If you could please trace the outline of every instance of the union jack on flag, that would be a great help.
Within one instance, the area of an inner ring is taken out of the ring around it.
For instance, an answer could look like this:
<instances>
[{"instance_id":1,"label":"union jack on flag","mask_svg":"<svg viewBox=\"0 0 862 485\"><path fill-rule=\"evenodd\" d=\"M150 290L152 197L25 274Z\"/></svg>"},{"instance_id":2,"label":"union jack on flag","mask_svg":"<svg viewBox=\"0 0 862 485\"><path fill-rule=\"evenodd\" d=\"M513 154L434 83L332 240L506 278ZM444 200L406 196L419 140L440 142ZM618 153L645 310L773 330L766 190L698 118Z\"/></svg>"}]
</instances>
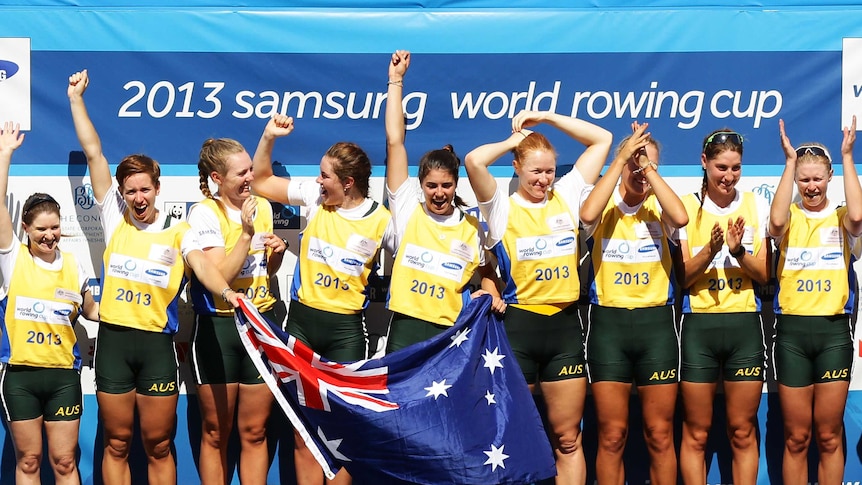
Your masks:
<instances>
[{"instance_id":1,"label":"union jack on flag","mask_svg":"<svg viewBox=\"0 0 862 485\"><path fill-rule=\"evenodd\" d=\"M535 405L503 331L502 323L491 313L491 297L482 296L465 308L453 328L434 338L382 357L351 363L329 362L264 318L249 302L243 300L236 313L236 322L242 341L281 407L330 478L344 465L358 484L513 484L532 483L556 475L553 455Z\"/></svg>"}]
</instances>

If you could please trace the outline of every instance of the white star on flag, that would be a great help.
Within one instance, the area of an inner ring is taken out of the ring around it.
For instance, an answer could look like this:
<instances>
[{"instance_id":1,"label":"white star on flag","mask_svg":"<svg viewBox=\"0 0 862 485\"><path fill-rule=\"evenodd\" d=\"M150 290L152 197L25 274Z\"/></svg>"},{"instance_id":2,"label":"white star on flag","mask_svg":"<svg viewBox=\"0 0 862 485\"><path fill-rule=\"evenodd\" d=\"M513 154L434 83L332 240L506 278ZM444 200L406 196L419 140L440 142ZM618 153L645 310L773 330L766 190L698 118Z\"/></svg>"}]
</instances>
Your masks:
<instances>
[{"instance_id":1,"label":"white star on flag","mask_svg":"<svg viewBox=\"0 0 862 485\"><path fill-rule=\"evenodd\" d=\"M491 444L491 451L483 451L489 457L484 463L484 465L492 465L492 471L495 471L497 466L505 469L504 460L510 457L508 455L504 454L503 451L505 445L501 445L498 449L495 445Z\"/></svg>"},{"instance_id":2,"label":"white star on flag","mask_svg":"<svg viewBox=\"0 0 862 485\"><path fill-rule=\"evenodd\" d=\"M484 367L489 368L492 376L496 368L503 368L503 366L500 362L506 355L498 354L498 346L492 353L486 349L485 354L481 355L485 362Z\"/></svg>"},{"instance_id":3,"label":"white star on flag","mask_svg":"<svg viewBox=\"0 0 862 485\"><path fill-rule=\"evenodd\" d=\"M486 391L486 395L483 397L488 401L488 405L495 404L496 404L495 397L495 395L490 392L490 390Z\"/></svg>"},{"instance_id":4,"label":"white star on flag","mask_svg":"<svg viewBox=\"0 0 862 485\"><path fill-rule=\"evenodd\" d=\"M327 439L323 432L322 428L318 427L318 435L323 443L334 457L340 460L350 462L348 461L352 461L344 455L338 451L338 447L342 444L343 439L337 439L331 440Z\"/></svg>"},{"instance_id":5,"label":"white star on flag","mask_svg":"<svg viewBox=\"0 0 862 485\"><path fill-rule=\"evenodd\" d=\"M441 395L448 397L447 389L453 387L450 385L445 385L445 379L440 382L432 381L432 386L424 388L429 393L425 396L432 396L436 399Z\"/></svg>"},{"instance_id":6,"label":"white star on flag","mask_svg":"<svg viewBox=\"0 0 862 485\"><path fill-rule=\"evenodd\" d=\"M454 346L460 347L461 344L468 340L467 336L471 330L470 328L466 328L459 331L455 335L451 337L452 342L449 346L450 349Z\"/></svg>"}]
</instances>

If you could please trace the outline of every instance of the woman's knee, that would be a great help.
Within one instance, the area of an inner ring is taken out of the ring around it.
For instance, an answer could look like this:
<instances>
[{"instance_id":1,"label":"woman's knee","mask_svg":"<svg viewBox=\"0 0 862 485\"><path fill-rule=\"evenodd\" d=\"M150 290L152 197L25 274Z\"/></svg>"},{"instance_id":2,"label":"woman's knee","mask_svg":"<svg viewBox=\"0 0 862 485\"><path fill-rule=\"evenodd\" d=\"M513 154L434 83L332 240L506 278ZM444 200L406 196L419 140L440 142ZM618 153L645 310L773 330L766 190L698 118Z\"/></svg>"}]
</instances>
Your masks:
<instances>
[{"instance_id":1,"label":"woman's knee","mask_svg":"<svg viewBox=\"0 0 862 485\"><path fill-rule=\"evenodd\" d=\"M615 454L622 453L626 444L628 431L626 427L618 426L602 426L599 431L598 446L603 452Z\"/></svg>"},{"instance_id":2,"label":"woman's knee","mask_svg":"<svg viewBox=\"0 0 862 485\"><path fill-rule=\"evenodd\" d=\"M561 454L572 454L578 452L581 448L581 434L579 426L573 428L554 432L554 439L555 447Z\"/></svg>"},{"instance_id":3,"label":"woman's knee","mask_svg":"<svg viewBox=\"0 0 862 485\"><path fill-rule=\"evenodd\" d=\"M52 458L52 467L56 474L63 476L68 476L76 473L77 468L76 463L76 459L74 454L66 454L58 456Z\"/></svg>"},{"instance_id":4,"label":"woman's knee","mask_svg":"<svg viewBox=\"0 0 862 485\"><path fill-rule=\"evenodd\" d=\"M128 458L131 445L131 435L128 436L118 435L117 436L105 437L105 443L106 453L115 458L127 459Z\"/></svg>"},{"instance_id":5,"label":"woman's knee","mask_svg":"<svg viewBox=\"0 0 862 485\"><path fill-rule=\"evenodd\" d=\"M645 426L644 431L644 435L647 446L650 451L661 453L673 449L673 425L671 422L654 424Z\"/></svg>"},{"instance_id":6,"label":"woman's knee","mask_svg":"<svg viewBox=\"0 0 862 485\"><path fill-rule=\"evenodd\" d=\"M19 470L28 475L32 475L38 473L41 467L42 455L40 454L27 453L17 458L17 466Z\"/></svg>"},{"instance_id":7,"label":"woman's knee","mask_svg":"<svg viewBox=\"0 0 862 485\"><path fill-rule=\"evenodd\" d=\"M707 445L710 429L708 426L694 426L687 423L683 427L682 446L701 452L705 451Z\"/></svg>"},{"instance_id":8,"label":"woman's knee","mask_svg":"<svg viewBox=\"0 0 862 485\"><path fill-rule=\"evenodd\" d=\"M223 433L223 431L217 428L210 428L204 427L202 434L202 443L206 446L219 449L228 445L229 437L229 433Z\"/></svg>"},{"instance_id":9,"label":"woman's knee","mask_svg":"<svg viewBox=\"0 0 862 485\"><path fill-rule=\"evenodd\" d=\"M171 453L171 441L170 437L164 437L166 438L152 439L145 440L144 445L145 452L149 458L160 460L168 457Z\"/></svg>"},{"instance_id":10,"label":"woman's knee","mask_svg":"<svg viewBox=\"0 0 862 485\"><path fill-rule=\"evenodd\" d=\"M810 430L804 430L801 429L797 430L785 430L785 447L787 451L793 454L798 454L807 452L810 444L811 434Z\"/></svg>"},{"instance_id":11,"label":"woman's knee","mask_svg":"<svg viewBox=\"0 0 862 485\"><path fill-rule=\"evenodd\" d=\"M732 448L735 449L747 449L756 446L756 429L753 423L746 422L738 425L732 425L728 427L728 438Z\"/></svg>"},{"instance_id":12,"label":"woman's knee","mask_svg":"<svg viewBox=\"0 0 862 485\"><path fill-rule=\"evenodd\" d=\"M839 429L818 430L816 439L819 452L822 454L829 454L834 453L842 446L843 428L837 428Z\"/></svg>"},{"instance_id":13,"label":"woman's knee","mask_svg":"<svg viewBox=\"0 0 862 485\"><path fill-rule=\"evenodd\" d=\"M265 425L250 426L246 426L240 429L240 439L244 445L260 445L266 443L267 436L266 433L266 426Z\"/></svg>"}]
</instances>

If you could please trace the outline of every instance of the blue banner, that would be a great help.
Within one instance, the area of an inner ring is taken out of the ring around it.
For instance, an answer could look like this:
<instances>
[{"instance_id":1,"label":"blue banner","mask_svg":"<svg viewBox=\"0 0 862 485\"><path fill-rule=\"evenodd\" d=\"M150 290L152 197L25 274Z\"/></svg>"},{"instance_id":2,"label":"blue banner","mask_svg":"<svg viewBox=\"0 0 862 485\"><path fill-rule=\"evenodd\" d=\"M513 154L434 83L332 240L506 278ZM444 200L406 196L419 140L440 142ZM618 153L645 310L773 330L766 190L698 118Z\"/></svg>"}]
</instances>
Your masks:
<instances>
[{"instance_id":1,"label":"blue banner","mask_svg":"<svg viewBox=\"0 0 862 485\"><path fill-rule=\"evenodd\" d=\"M782 117L791 131L825 143L837 153L840 142L841 57L839 52L721 53L489 54L417 54L405 83L408 152L418 154L450 142L461 155L482 143L504 138L510 130L509 119L521 109L551 110L595 122L617 133L625 133L633 119L650 123L650 130L665 146L663 164L672 168L668 175L699 175L699 153L704 135L725 125L744 134L746 169L766 166L756 173L778 175L784 159L777 142L777 121ZM294 175L315 175L321 154L336 140L359 142L379 166L384 158L383 112L385 104L387 54L124 53L118 52L32 52L32 129L12 168L22 175L44 170L26 165L53 166L62 173L73 151L79 150L68 112L64 81L70 73L87 67L92 81L85 98L110 162L115 163L128 153L145 152L161 162L169 175L196 175L197 152L207 137L234 137L252 151L267 119L278 112L295 116L297 129L287 140L278 143L274 156ZM548 134L564 161L573 161L580 152L579 144L550 130ZM509 159L497 163L508 167Z\"/></svg>"}]
</instances>

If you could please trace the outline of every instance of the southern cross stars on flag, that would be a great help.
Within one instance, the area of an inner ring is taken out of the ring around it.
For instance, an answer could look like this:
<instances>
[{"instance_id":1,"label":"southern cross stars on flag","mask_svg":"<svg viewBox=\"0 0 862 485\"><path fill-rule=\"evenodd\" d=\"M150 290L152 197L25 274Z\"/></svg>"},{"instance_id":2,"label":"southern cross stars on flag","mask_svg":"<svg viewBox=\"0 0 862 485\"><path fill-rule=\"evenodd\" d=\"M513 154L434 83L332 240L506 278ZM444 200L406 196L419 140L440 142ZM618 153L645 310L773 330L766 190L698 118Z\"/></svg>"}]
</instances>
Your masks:
<instances>
[{"instance_id":1,"label":"southern cross stars on flag","mask_svg":"<svg viewBox=\"0 0 862 485\"><path fill-rule=\"evenodd\" d=\"M432 339L380 358L350 363L329 362L261 316L254 307L244 300L237 312L237 326L245 346L284 411L330 477L343 465L359 484L413 483L418 484L504 484L531 483L556 475L552 452L531 396L503 332L501 322L490 312L491 297L481 297L467 306L453 328Z\"/></svg>"}]
</instances>

